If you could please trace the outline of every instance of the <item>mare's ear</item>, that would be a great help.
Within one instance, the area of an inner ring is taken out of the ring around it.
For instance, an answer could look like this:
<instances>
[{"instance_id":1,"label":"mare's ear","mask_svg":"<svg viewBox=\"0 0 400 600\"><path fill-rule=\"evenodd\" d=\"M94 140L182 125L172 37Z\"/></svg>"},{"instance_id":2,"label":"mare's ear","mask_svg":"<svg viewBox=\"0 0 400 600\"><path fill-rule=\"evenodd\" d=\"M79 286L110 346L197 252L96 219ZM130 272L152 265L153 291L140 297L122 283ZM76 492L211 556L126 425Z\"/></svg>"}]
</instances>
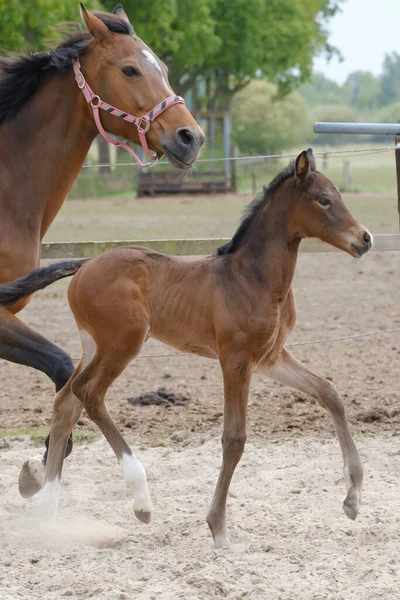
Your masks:
<instances>
[{"instance_id":1,"label":"mare's ear","mask_svg":"<svg viewBox=\"0 0 400 600\"><path fill-rule=\"evenodd\" d=\"M92 13L87 11L83 4L80 4L81 10L81 15L87 29L91 35L95 38L100 41L106 41L112 39L112 33L104 23L97 17Z\"/></svg>"},{"instance_id":2,"label":"mare's ear","mask_svg":"<svg viewBox=\"0 0 400 600\"><path fill-rule=\"evenodd\" d=\"M125 21L130 24L129 18L128 17L123 8L121 4L117 4L119 5L116 5L112 12L114 14Z\"/></svg>"},{"instance_id":3,"label":"mare's ear","mask_svg":"<svg viewBox=\"0 0 400 600\"><path fill-rule=\"evenodd\" d=\"M315 170L315 160L311 149L306 150L308 151L303 151L297 158L295 164L295 171L297 178L301 181L305 181L310 175L312 170Z\"/></svg>"}]
</instances>

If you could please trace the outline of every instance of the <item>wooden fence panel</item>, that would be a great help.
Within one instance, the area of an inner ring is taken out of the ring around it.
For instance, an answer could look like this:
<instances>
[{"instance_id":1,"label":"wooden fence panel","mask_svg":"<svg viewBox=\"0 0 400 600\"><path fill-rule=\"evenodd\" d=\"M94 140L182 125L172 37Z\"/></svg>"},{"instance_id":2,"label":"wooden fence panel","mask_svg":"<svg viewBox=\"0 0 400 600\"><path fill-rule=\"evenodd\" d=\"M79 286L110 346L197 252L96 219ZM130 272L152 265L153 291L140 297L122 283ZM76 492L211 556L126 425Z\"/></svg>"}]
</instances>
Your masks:
<instances>
[{"instance_id":1,"label":"wooden fence panel","mask_svg":"<svg viewBox=\"0 0 400 600\"><path fill-rule=\"evenodd\" d=\"M125 241L98 241L76 242L59 242L43 243L42 248L42 258L48 259L94 257L114 248L125 246L135 246L148 247L158 252L174 255L183 255L192 256L213 254L217 247L226 243L229 239L208 239L147 240ZM374 236L374 242L373 251L400 251L400 234L382 234ZM300 245L300 252L334 252L340 251L329 245L313 239L306 239Z\"/></svg>"}]
</instances>

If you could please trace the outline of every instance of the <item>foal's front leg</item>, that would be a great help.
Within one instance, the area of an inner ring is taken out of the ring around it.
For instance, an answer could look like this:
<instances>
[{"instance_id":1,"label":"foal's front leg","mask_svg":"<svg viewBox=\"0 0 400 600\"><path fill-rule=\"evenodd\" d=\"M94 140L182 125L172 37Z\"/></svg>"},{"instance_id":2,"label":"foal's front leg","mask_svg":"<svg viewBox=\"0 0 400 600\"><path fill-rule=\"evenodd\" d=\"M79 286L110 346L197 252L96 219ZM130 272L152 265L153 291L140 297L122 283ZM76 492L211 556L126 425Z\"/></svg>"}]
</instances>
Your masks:
<instances>
[{"instance_id":1,"label":"foal's front leg","mask_svg":"<svg viewBox=\"0 0 400 600\"><path fill-rule=\"evenodd\" d=\"M260 365L258 371L265 374L278 381L313 397L325 408L330 412L339 441L343 457L347 489L347 495L343 504L343 509L346 515L352 520L356 519L361 503L361 493L363 478L363 468L353 439L351 434L345 412L344 404L336 388L330 381L315 374L304 366L284 348L278 359L273 365L266 363Z\"/></svg>"},{"instance_id":2,"label":"foal's front leg","mask_svg":"<svg viewBox=\"0 0 400 600\"><path fill-rule=\"evenodd\" d=\"M226 508L227 496L231 480L235 469L243 453L246 440L246 416L248 397L252 371L251 361L238 359L221 364L224 380L224 422L222 439L223 461L213 499L207 517L207 521L213 536L216 548L226 548L230 546L226 528Z\"/></svg>"}]
</instances>

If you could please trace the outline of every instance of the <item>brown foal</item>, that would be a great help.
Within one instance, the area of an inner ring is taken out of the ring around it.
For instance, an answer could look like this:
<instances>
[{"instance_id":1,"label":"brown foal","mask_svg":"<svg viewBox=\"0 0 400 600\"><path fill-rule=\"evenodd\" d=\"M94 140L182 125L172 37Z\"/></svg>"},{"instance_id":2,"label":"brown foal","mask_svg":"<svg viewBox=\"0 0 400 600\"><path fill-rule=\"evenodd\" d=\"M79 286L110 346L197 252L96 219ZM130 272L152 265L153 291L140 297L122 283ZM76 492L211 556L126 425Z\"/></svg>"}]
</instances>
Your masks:
<instances>
[{"instance_id":1,"label":"brown foal","mask_svg":"<svg viewBox=\"0 0 400 600\"><path fill-rule=\"evenodd\" d=\"M64 201L98 132L93 113L75 79L73 63L79 59L82 73L95 94L121 111L140 117L172 94L165 66L144 42L137 37L121 6L117 6L113 13L89 13L82 6L82 14L87 30L76 32L51 51L19 56L0 56L0 283L9 282L28 273L39 265L42 240ZM29 301L28 297L10 307L0 309L0 358L39 369L47 374L60 391L74 371L73 363L65 352L25 325L15 316ZM160 156L164 153L175 168L188 169L196 161L205 135L183 103L172 105L154 120L146 134L148 145ZM138 130L136 126L102 109L100 117L103 127L110 133L138 142ZM20 493L28 497L34 490L26 477Z\"/></svg>"},{"instance_id":2,"label":"brown foal","mask_svg":"<svg viewBox=\"0 0 400 600\"><path fill-rule=\"evenodd\" d=\"M251 376L257 371L313 397L331 413L343 456L347 490L343 508L348 518L355 519L360 506L363 470L348 424L342 399L332 383L307 369L289 353L284 344L295 323L295 309L292 286L300 241L307 237L317 237L358 258L370 250L373 236L350 214L333 182L316 170L312 150L303 152L251 203L239 229L227 245L219 249L217 255L190 262L137 247L117 249L89 261L69 261L41 269L14 283L0 288L0 304L4 305L77 271L69 287L69 301L81 335L83 354L78 367L63 389L56 394L51 429L49 453L42 487L37 499L45 513L55 515L59 496L59 484L67 440L83 408L102 431L121 463L125 478L134 498L134 509L138 518L146 522L150 521L151 505L144 470L117 429L106 408L105 395L110 385L139 353L145 340L151 336L179 350L220 360L224 382L223 464L207 519L217 548L229 546L226 525L226 501L231 478L244 450L246 438L246 413Z\"/></svg>"}]
</instances>

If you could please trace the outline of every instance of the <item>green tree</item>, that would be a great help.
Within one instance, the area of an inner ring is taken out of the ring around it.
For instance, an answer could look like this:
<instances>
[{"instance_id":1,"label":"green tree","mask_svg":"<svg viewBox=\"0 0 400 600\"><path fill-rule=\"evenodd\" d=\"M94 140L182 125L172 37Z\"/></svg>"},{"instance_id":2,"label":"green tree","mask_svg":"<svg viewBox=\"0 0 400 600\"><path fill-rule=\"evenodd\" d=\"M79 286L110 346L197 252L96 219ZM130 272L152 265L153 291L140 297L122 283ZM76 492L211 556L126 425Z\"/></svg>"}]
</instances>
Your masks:
<instances>
[{"instance_id":1,"label":"green tree","mask_svg":"<svg viewBox=\"0 0 400 600\"><path fill-rule=\"evenodd\" d=\"M334 81L330 80L321 73L314 73L310 81L302 85L299 89L300 94L305 98L308 106L313 107L320 105L333 105L337 104L342 105L348 104L349 100L348 91Z\"/></svg>"},{"instance_id":2,"label":"green tree","mask_svg":"<svg viewBox=\"0 0 400 600\"><path fill-rule=\"evenodd\" d=\"M314 54L324 51L330 54L334 51L327 42L327 35L323 27L326 22L337 10L339 1L333 0L214 0L212 14L216 23L216 32L221 42L221 52L216 54L208 65L207 74L211 85L208 91L211 107L228 107L234 94L248 84L250 80L256 77L267 79L277 84L280 92L286 93L310 76Z\"/></svg>"},{"instance_id":3,"label":"green tree","mask_svg":"<svg viewBox=\"0 0 400 600\"><path fill-rule=\"evenodd\" d=\"M349 75L343 87L347 92L351 106L361 110L371 110L379 106L381 91L381 87L379 81L371 72L358 70Z\"/></svg>"},{"instance_id":4,"label":"green tree","mask_svg":"<svg viewBox=\"0 0 400 600\"><path fill-rule=\"evenodd\" d=\"M380 79L382 94L381 101L382 105L390 104L400 99L400 54L395 52L386 55L383 62L382 73Z\"/></svg>"},{"instance_id":5,"label":"green tree","mask_svg":"<svg viewBox=\"0 0 400 600\"><path fill-rule=\"evenodd\" d=\"M29 47L39 51L45 47L46 41L55 25L66 20L80 21L79 3L74 1L62 2L55 0L31 0L27 1L15 0L0 0L0 47L4 50L21 51ZM97 0L91 0L91 9L99 6Z\"/></svg>"},{"instance_id":6,"label":"green tree","mask_svg":"<svg viewBox=\"0 0 400 600\"><path fill-rule=\"evenodd\" d=\"M261 81L252 81L248 86L237 93L232 101L232 136L234 141L239 147L242 153L251 154L277 153L285 149L290 148L310 137L311 125L311 119L305 102L298 92L291 92L283 98L277 98L277 85Z\"/></svg>"}]
</instances>

